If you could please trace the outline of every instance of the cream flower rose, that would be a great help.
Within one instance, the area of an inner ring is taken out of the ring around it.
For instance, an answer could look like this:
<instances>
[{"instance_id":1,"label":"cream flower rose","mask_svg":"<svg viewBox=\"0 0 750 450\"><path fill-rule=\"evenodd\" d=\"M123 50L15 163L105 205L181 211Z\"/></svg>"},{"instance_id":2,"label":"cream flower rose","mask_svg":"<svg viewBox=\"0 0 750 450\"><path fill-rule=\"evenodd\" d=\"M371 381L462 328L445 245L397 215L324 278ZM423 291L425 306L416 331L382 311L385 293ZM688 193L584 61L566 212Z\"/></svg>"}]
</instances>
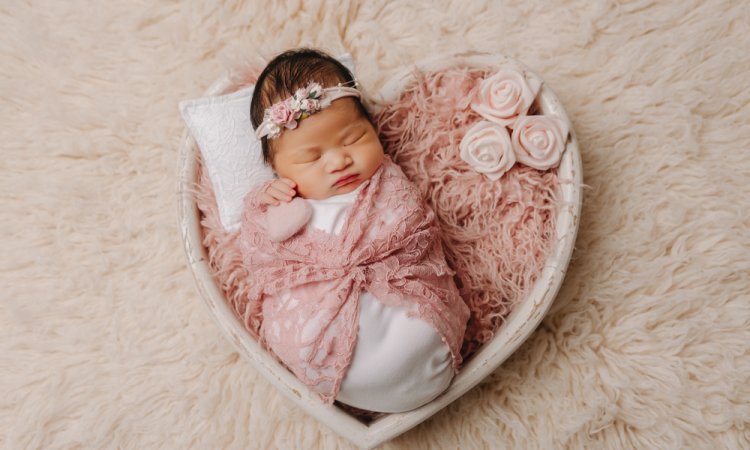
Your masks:
<instances>
[{"instance_id":1,"label":"cream flower rose","mask_svg":"<svg viewBox=\"0 0 750 450\"><path fill-rule=\"evenodd\" d=\"M558 166L565 147L569 131L567 124L558 117L550 116L526 116L518 119L512 134L512 144L518 162L540 170L544 170Z\"/></svg>"},{"instance_id":2,"label":"cream flower rose","mask_svg":"<svg viewBox=\"0 0 750 450\"><path fill-rule=\"evenodd\" d=\"M536 97L541 87L541 80L530 74L527 78L522 71L510 65L506 65L498 70L494 75L482 81L470 106L475 111L488 120L504 126L512 126L517 117L525 115Z\"/></svg>"},{"instance_id":3,"label":"cream flower rose","mask_svg":"<svg viewBox=\"0 0 750 450\"><path fill-rule=\"evenodd\" d=\"M461 159L468 163L477 172L483 173L492 180L497 180L515 164L516 160L512 147L511 139L507 128L488 121L479 121L469 129L459 145Z\"/></svg>"}]
</instances>

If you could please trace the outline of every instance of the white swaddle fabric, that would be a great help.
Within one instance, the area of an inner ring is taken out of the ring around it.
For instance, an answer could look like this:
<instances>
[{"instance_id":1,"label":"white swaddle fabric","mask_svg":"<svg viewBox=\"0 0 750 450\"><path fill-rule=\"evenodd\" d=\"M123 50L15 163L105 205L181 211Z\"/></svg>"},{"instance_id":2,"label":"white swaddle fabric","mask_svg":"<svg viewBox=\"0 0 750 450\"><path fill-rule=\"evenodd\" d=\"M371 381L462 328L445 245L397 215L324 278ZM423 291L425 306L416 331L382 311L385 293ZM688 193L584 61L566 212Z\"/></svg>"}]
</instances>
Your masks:
<instances>
[{"instance_id":1,"label":"white swaddle fabric","mask_svg":"<svg viewBox=\"0 0 750 450\"><path fill-rule=\"evenodd\" d=\"M341 385L337 400L358 408L382 412L403 412L419 407L435 398L448 387L454 375L449 349L432 326L422 319L406 317L405 308L386 306L368 292L363 292L359 300L359 331L351 365ZM364 183L352 192L319 200L309 199L313 212L309 225L330 233L339 234L351 207ZM383 214L386 223L390 218L388 214Z\"/></svg>"}]
</instances>

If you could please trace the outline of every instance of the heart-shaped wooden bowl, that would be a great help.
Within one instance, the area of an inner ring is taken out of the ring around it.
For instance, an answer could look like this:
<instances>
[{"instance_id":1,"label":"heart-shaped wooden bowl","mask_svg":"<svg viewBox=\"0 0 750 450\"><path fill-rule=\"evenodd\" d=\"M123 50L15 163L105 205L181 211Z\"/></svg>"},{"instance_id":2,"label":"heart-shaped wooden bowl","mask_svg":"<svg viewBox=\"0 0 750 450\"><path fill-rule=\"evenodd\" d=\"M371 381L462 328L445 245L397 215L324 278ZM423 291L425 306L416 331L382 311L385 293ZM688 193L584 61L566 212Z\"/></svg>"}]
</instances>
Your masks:
<instances>
[{"instance_id":1,"label":"heart-shaped wooden bowl","mask_svg":"<svg viewBox=\"0 0 750 450\"><path fill-rule=\"evenodd\" d=\"M556 96L545 82L536 100L542 113L555 115L563 119L570 127L570 136L558 170L558 177L567 181L560 185L563 206L557 211L556 226L556 238L543 269L529 295L515 306L492 340L483 345L463 367L447 390L431 402L417 409L402 413L392 413L365 424L337 406L327 406L288 370L262 349L256 340L245 330L241 321L233 312L212 275L208 263L207 249L202 245L199 210L189 188L196 181L198 148L186 129L183 135L179 154L179 221L187 258L198 289L211 315L219 327L247 360L258 371L282 393L319 421L360 447L370 449L411 429L437 412L475 386L507 359L536 328L558 293L574 247L582 199L582 169L576 137L567 114ZM376 102L386 103L397 98L402 89L412 80L414 70L433 71L452 66L486 68L500 65L510 59L501 55L468 53L450 55L419 61L412 67L408 67L391 79L375 97ZM205 95L219 95L231 84L228 75L215 83Z\"/></svg>"}]
</instances>

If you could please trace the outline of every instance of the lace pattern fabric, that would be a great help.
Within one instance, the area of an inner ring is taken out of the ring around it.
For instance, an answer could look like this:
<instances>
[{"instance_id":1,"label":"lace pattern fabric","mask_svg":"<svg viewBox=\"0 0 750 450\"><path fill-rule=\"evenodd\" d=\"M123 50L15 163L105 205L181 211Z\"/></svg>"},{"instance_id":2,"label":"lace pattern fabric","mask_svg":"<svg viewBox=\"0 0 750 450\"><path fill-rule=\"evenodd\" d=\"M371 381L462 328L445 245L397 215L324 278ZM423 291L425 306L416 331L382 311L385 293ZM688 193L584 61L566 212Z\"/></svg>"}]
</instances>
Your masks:
<instances>
[{"instance_id":1,"label":"lace pattern fabric","mask_svg":"<svg viewBox=\"0 0 750 450\"><path fill-rule=\"evenodd\" d=\"M246 197L239 243L244 262L250 274L248 315L263 315L260 343L269 351L272 343L276 354L298 378L318 394L325 403L332 404L352 359L358 331L358 304L360 293L366 289L386 305L407 307L407 316L421 318L433 326L451 351L453 367L458 370L462 362L460 351L470 311L461 298L453 280L454 271L447 265L433 211L424 203L417 188L406 178L401 169L386 155L383 164L359 192L340 234L335 235L309 226L296 235L282 242L272 242L266 237L265 206L257 201L257 194L267 183L252 190ZM278 300L264 306L263 300L275 295ZM383 219L386 212L393 215L387 224Z\"/></svg>"}]
</instances>

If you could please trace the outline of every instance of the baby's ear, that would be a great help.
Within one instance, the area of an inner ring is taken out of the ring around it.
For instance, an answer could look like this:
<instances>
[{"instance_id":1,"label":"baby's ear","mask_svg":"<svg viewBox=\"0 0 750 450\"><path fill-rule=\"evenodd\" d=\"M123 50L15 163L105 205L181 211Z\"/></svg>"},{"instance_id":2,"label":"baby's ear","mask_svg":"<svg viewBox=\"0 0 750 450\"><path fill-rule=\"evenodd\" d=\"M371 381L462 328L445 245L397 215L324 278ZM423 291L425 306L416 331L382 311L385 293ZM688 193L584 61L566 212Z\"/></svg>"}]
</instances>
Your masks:
<instances>
[{"instance_id":1,"label":"baby's ear","mask_svg":"<svg viewBox=\"0 0 750 450\"><path fill-rule=\"evenodd\" d=\"M266 229L269 239L275 242L281 242L293 236L303 228L311 218L313 210L311 205L303 198L298 196L287 202L282 202L278 205L268 207L266 218Z\"/></svg>"}]
</instances>

